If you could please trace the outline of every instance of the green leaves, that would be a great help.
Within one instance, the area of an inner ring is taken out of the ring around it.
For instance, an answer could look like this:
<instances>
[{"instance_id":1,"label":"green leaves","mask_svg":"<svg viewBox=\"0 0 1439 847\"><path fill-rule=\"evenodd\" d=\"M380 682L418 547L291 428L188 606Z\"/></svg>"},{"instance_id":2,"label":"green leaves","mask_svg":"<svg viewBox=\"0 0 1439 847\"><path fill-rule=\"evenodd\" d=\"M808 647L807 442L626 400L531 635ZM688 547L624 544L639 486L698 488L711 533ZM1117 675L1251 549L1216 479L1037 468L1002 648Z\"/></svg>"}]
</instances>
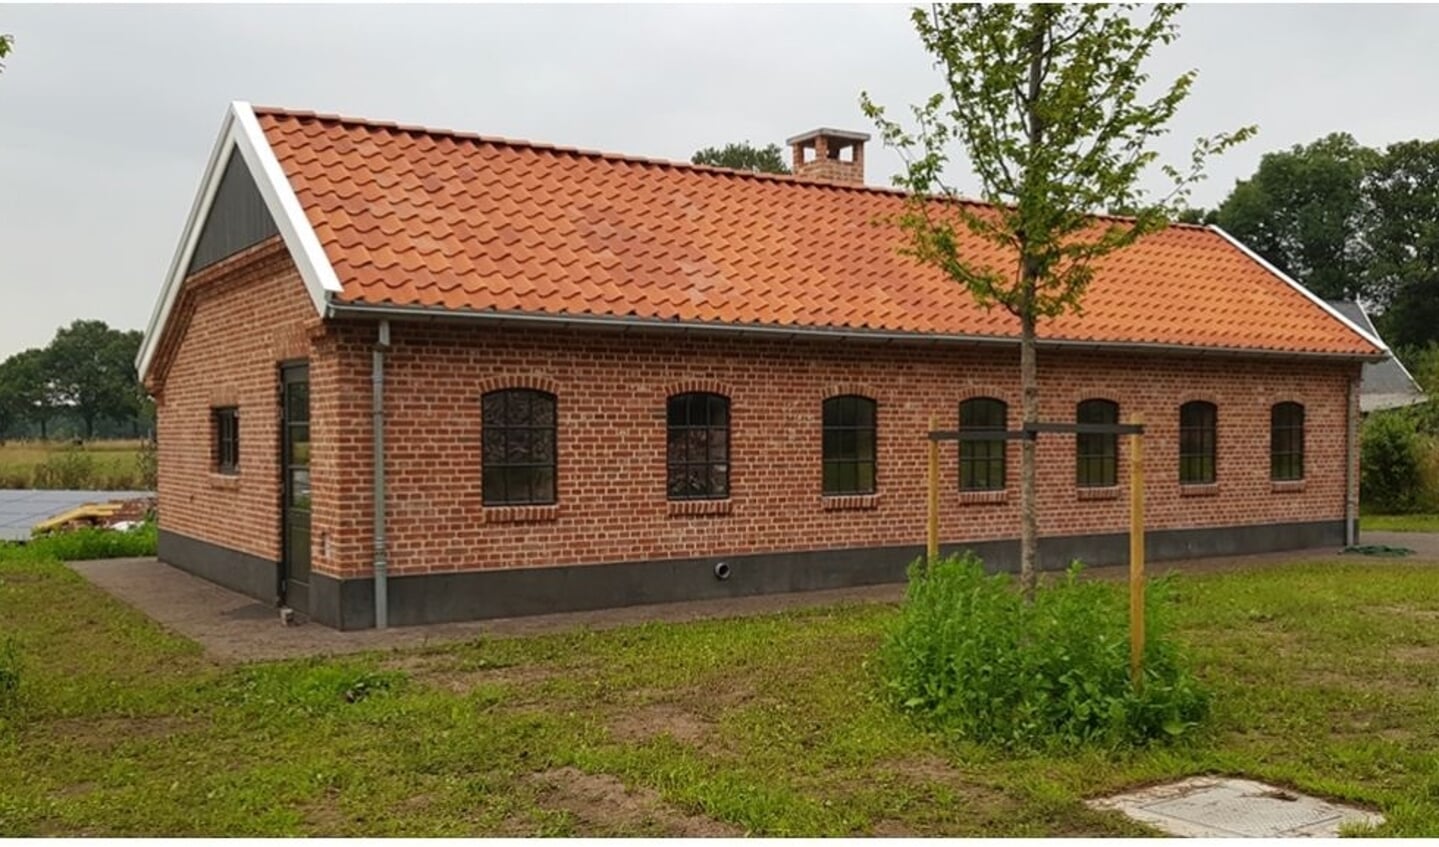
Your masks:
<instances>
[{"instance_id":1,"label":"green leaves","mask_svg":"<svg viewBox=\"0 0 1439 847\"><path fill-rule=\"evenodd\" d=\"M759 149L746 141L741 143L726 144L723 148L709 147L701 149L693 155L691 160L693 164L727 168L746 171L785 174L791 173L784 161L779 146L774 143Z\"/></svg>"},{"instance_id":2,"label":"green leaves","mask_svg":"<svg viewBox=\"0 0 1439 847\"><path fill-rule=\"evenodd\" d=\"M1208 697L1188 672L1166 625L1170 583L1161 579L1152 584L1146 613L1149 621L1144 685L1135 690L1129 676L1127 595L1116 584L1078 579L1078 571L1039 589L1032 604L1024 603L1008 575L986 575L979 558L967 555L911 568L909 590L899 618L880 651L878 666L895 704L932 725L956 736L1006 747L1061 748L1079 745L1128 746L1188 734L1208 712Z\"/></svg>"},{"instance_id":3,"label":"green leaves","mask_svg":"<svg viewBox=\"0 0 1439 847\"><path fill-rule=\"evenodd\" d=\"M1147 21L1136 6L981 5L960 3L915 10L911 17L924 48L934 57L947 89L911 108L914 130L906 129L863 93L860 102L887 145L898 149L907 166L894 182L910 194L910 203L896 222L909 237L905 251L967 287L980 305L1001 305L1018 316L1051 317L1076 308L1092 276L1091 262L1167 224L1182 206L1191 186L1202 178L1204 161L1254 134L1252 126L1198 140L1187 165L1160 167L1174 185L1170 195L1151 201L1138 186L1143 173L1158 162L1149 144L1161 134L1194 83L1194 71L1179 76L1153 101L1140 98L1150 79L1142 67L1156 45L1170 43L1178 34L1173 20L1180 7L1169 3L1146 8ZM978 196L989 208L964 202L942 176L956 146L979 179ZM1002 248L1013 259L996 265L966 253L965 232ZM1129 219L1095 219L1094 212L1115 206L1134 210Z\"/></svg>"},{"instance_id":4,"label":"green leaves","mask_svg":"<svg viewBox=\"0 0 1439 847\"><path fill-rule=\"evenodd\" d=\"M1379 160L1378 152L1361 146L1348 133L1334 133L1310 144L1265 154L1252 178L1240 181L1214 214L1220 226L1320 296L1333 299L1350 299L1364 292L1368 259L1364 233L1369 217L1365 188L1366 175Z\"/></svg>"}]
</instances>

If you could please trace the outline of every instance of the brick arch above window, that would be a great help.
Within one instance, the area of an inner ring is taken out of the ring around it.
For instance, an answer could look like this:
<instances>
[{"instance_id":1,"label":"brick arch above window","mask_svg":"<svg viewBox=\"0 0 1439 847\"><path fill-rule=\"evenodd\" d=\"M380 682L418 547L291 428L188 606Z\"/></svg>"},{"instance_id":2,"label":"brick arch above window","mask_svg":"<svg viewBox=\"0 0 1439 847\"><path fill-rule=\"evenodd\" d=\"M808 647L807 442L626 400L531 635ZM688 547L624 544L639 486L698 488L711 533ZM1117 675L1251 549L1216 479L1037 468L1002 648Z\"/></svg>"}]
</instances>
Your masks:
<instances>
[{"instance_id":1,"label":"brick arch above window","mask_svg":"<svg viewBox=\"0 0 1439 847\"><path fill-rule=\"evenodd\" d=\"M873 385L861 382L841 382L827 385L821 389L820 400L826 400L843 396L859 396L877 402L879 401L878 393Z\"/></svg>"},{"instance_id":2,"label":"brick arch above window","mask_svg":"<svg viewBox=\"0 0 1439 847\"><path fill-rule=\"evenodd\" d=\"M728 398L732 398L732 388L717 379L687 379L671 383L663 387L663 395L665 399L680 394L699 393L716 394Z\"/></svg>"},{"instance_id":3,"label":"brick arch above window","mask_svg":"<svg viewBox=\"0 0 1439 847\"><path fill-rule=\"evenodd\" d=\"M954 397L957 402L981 398L998 400L1006 404L1006 406L1012 405L1009 398L1011 392L994 385L982 384L962 387Z\"/></svg>"},{"instance_id":4,"label":"brick arch above window","mask_svg":"<svg viewBox=\"0 0 1439 847\"><path fill-rule=\"evenodd\" d=\"M1175 407L1176 409L1192 403L1206 403L1216 407L1222 409L1227 401L1227 399L1219 395L1209 393L1200 392L1196 393L1188 393L1181 395L1181 399Z\"/></svg>"},{"instance_id":5,"label":"brick arch above window","mask_svg":"<svg viewBox=\"0 0 1439 847\"><path fill-rule=\"evenodd\" d=\"M559 395L559 387L557 382L550 376L543 374L512 374L488 377L480 381L477 386L479 396L498 390L511 389L528 389L541 391L553 395Z\"/></svg>"}]
</instances>

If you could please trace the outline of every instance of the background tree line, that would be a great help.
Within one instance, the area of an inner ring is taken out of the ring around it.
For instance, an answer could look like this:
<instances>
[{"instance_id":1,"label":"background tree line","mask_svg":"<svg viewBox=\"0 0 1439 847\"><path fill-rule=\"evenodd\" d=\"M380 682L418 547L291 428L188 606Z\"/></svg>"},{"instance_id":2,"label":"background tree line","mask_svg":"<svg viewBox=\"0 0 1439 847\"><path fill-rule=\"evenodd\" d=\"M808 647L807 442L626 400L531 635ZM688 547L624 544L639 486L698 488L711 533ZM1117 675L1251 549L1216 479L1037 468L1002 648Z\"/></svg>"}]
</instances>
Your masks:
<instances>
[{"instance_id":1,"label":"background tree line","mask_svg":"<svg viewBox=\"0 0 1439 847\"><path fill-rule=\"evenodd\" d=\"M1334 133L1310 143L1266 154L1252 177L1239 181L1218 208L1186 212L1186 221L1217 224L1322 298L1361 300L1374 317L1382 336L1411 364L1422 348L1439 342L1439 141L1404 141L1379 150L1362 146L1348 133Z\"/></svg>"},{"instance_id":2,"label":"background tree line","mask_svg":"<svg viewBox=\"0 0 1439 847\"><path fill-rule=\"evenodd\" d=\"M138 382L134 362L143 336L139 330L119 331L98 320L78 320L59 330L47 347L26 349L0 362L0 438L148 437L153 432L154 408Z\"/></svg>"}]
</instances>

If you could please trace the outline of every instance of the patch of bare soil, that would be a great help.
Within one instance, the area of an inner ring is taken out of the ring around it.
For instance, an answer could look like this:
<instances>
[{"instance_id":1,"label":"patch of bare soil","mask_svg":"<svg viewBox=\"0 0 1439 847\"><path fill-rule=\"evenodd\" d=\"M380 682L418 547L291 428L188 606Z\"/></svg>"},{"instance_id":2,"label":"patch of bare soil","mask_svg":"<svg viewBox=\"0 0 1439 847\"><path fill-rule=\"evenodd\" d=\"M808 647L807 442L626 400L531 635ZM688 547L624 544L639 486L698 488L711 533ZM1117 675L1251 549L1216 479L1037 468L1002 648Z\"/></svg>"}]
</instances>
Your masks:
<instances>
[{"instance_id":1,"label":"patch of bare soil","mask_svg":"<svg viewBox=\"0 0 1439 847\"><path fill-rule=\"evenodd\" d=\"M654 703L645 706L626 708L618 712L608 723L612 736L619 740L635 742L666 734L683 743L694 744L702 741L712 728L711 722L696 715L681 705L673 703Z\"/></svg>"},{"instance_id":2,"label":"patch of bare soil","mask_svg":"<svg viewBox=\"0 0 1439 847\"><path fill-rule=\"evenodd\" d=\"M56 737L95 750L108 750L126 742L167 737L197 729L203 724L199 719L179 716L68 718L47 723L44 728Z\"/></svg>"},{"instance_id":3,"label":"patch of bare soil","mask_svg":"<svg viewBox=\"0 0 1439 847\"><path fill-rule=\"evenodd\" d=\"M1365 691L1384 691L1399 695L1410 695L1421 694L1431 689L1432 685L1399 671L1387 672L1382 677L1372 676L1356 676L1335 670L1322 668L1296 668L1295 681L1305 685L1326 689L1355 689ZM1431 656L1425 660L1431 662L1439 660L1439 656ZM1404 659L1395 651L1390 656L1395 659ZM1421 661L1409 657L1407 661Z\"/></svg>"},{"instance_id":4,"label":"patch of bare soil","mask_svg":"<svg viewBox=\"0 0 1439 847\"><path fill-rule=\"evenodd\" d=\"M902 822L891 820L881 820L873 825L871 829L871 836L885 838L907 838L922 837L921 833Z\"/></svg>"},{"instance_id":5,"label":"patch of bare soil","mask_svg":"<svg viewBox=\"0 0 1439 847\"><path fill-rule=\"evenodd\" d=\"M888 762L885 769L916 786L940 786L965 804L988 815L1014 808L1017 804L1013 798L997 789L979 782L938 755L930 754L919 754Z\"/></svg>"},{"instance_id":6,"label":"patch of bare soil","mask_svg":"<svg viewBox=\"0 0 1439 847\"><path fill-rule=\"evenodd\" d=\"M300 809L309 834L320 837L336 837L342 834L349 819L341 808L339 792L332 789L325 792L323 796L307 804Z\"/></svg>"},{"instance_id":7,"label":"patch of bare soil","mask_svg":"<svg viewBox=\"0 0 1439 847\"><path fill-rule=\"evenodd\" d=\"M483 684L525 685L544 681L556 677L560 672L553 668L531 665L493 666L477 667L447 654L420 654L395 657L384 662L384 668L403 672L417 682L461 694L466 693Z\"/></svg>"},{"instance_id":8,"label":"patch of bare soil","mask_svg":"<svg viewBox=\"0 0 1439 847\"><path fill-rule=\"evenodd\" d=\"M1389 654L1391 658L1406 662L1421 664L1439 665L1439 645L1408 645L1392 649Z\"/></svg>"},{"instance_id":9,"label":"patch of bare soil","mask_svg":"<svg viewBox=\"0 0 1439 847\"><path fill-rule=\"evenodd\" d=\"M1400 617L1430 621L1439 621L1439 609L1419 608L1397 605L1366 606L1364 611L1386 617Z\"/></svg>"},{"instance_id":10,"label":"patch of bare soil","mask_svg":"<svg viewBox=\"0 0 1439 847\"><path fill-rule=\"evenodd\" d=\"M734 826L701 815L687 814L667 804L655 791L648 789L628 790L618 778L603 774L587 774L572 766L537 774L531 777L541 789L540 801L544 806L569 812L579 823L586 835L655 835L689 837L731 837L744 834Z\"/></svg>"}]
</instances>

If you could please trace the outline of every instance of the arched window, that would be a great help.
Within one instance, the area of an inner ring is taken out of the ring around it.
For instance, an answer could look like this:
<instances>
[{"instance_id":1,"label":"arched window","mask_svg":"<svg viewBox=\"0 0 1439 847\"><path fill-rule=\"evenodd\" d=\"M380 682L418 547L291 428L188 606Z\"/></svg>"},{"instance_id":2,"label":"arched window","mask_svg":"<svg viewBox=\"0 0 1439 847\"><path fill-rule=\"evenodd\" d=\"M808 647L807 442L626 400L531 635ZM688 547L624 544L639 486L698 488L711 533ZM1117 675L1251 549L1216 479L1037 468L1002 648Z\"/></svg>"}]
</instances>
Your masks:
<instances>
[{"instance_id":1,"label":"arched window","mask_svg":"<svg viewBox=\"0 0 1439 847\"><path fill-rule=\"evenodd\" d=\"M1216 482L1217 447L1216 443L1217 421L1217 409L1214 404L1203 401L1192 401L1181 406L1179 434L1179 480L1181 484L1210 484Z\"/></svg>"},{"instance_id":2,"label":"arched window","mask_svg":"<svg viewBox=\"0 0 1439 847\"><path fill-rule=\"evenodd\" d=\"M1118 435L1113 433L1077 433L1076 438L1077 486L1082 487L1109 487L1117 485ZM1102 399L1091 399L1080 402L1076 409L1076 422L1080 424L1102 424L1113 425L1119 423L1119 407L1117 403Z\"/></svg>"},{"instance_id":3,"label":"arched window","mask_svg":"<svg viewBox=\"0 0 1439 847\"><path fill-rule=\"evenodd\" d=\"M876 490L876 404L874 400L858 395L845 395L824 399L822 410L823 438L822 448L823 458L822 493L828 495L856 495L873 494Z\"/></svg>"},{"instance_id":4,"label":"arched window","mask_svg":"<svg viewBox=\"0 0 1439 847\"><path fill-rule=\"evenodd\" d=\"M730 404L729 399L719 394L695 392L671 396L667 403L667 495L670 500L723 499L729 497L730 446L729 442Z\"/></svg>"},{"instance_id":5,"label":"arched window","mask_svg":"<svg viewBox=\"0 0 1439 847\"><path fill-rule=\"evenodd\" d=\"M1271 478L1276 481L1291 481L1304 479L1304 426L1305 410L1303 405L1295 402L1280 402L1271 408Z\"/></svg>"},{"instance_id":6,"label":"arched window","mask_svg":"<svg viewBox=\"0 0 1439 847\"><path fill-rule=\"evenodd\" d=\"M959 441L960 489L964 491L1003 490L1006 484L1006 441ZM964 431L1005 431L1007 424L1007 406L1003 401L993 398L981 397L961 401L959 409L959 430Z\"/></svg>"},{"instance_id":7,"label":"arched window","mask_svg":"<svg viewBox=\"0 0 1439 847\"><path fill-rule=\"evenodd\" d=\"M482 398L482 502L486 505L531 505L556 503L556 398L547 392L529 389L505 389L485 393Z\"/></svg>"}]
</instances>

